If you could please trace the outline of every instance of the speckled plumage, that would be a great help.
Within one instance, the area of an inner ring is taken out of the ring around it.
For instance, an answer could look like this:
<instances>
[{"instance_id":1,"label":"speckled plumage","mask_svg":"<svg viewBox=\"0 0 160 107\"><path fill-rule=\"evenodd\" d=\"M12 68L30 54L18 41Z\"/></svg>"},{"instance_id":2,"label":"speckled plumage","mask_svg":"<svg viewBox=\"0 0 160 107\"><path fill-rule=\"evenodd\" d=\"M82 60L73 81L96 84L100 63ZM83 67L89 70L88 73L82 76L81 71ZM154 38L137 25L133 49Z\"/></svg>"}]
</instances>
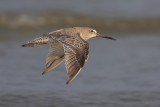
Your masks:
<instances>
[{"instance_id":1,"label":"speckled plumage","mask_svg":"<svg viewBox=\"0 0 160 107\"><path fill-rule=\"evenodd\" d=\"M28 42L28 44L21 45L24 47L32 47L40 45L48 45L50 46L50 50L48 56L46 60L46 68L44 72L41 74L44 74L50 71L56 67L65 60L66 67L68 76L69 77L67 82L65 83L68 84L77 76L77 75L80 71L87 60L88 58L89 49L89 45L86 41L91 38L94 37L102 37L110 39L115 40L114 38L103 36L97 33L96 30L86 27L75 27L71 28L68 28L62 29L46 34L41 37L40 37Z\"/></svg>"}]
</instances>

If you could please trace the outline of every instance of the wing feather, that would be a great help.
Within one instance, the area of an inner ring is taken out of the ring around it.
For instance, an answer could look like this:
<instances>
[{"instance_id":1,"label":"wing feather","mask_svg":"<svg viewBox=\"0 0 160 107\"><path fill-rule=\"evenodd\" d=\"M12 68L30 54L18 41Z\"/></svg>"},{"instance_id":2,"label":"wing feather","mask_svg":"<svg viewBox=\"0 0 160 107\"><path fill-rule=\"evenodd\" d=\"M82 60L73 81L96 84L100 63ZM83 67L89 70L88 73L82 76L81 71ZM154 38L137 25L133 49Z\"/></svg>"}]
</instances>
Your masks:
<instances>
[{"instance_id":1,"label":"wing feather","mask_svg":"<svg viewBox=\"0 0 160 107\"><path fill-rule=\"evenodd\" d=\"M49 43L51 47L50 48L47 59L46 60L46 68L44 72L41 74L44 74L50 71L56 67L64 61L64 55L65 57L63 46L62 44L55 40L53 40L53 41Z\"/></svg>"},{"instance_id":2,"label":"wing feather","mask_svg":"<svg viewBox=\"0 0 160 107\"><path fill-rule=\"evenodd\" d=\"M65 56L65 62L68 76L68 80L67 80L66 84L69 84L78 74L81 70L81 69L84 65L88 58L89 46L89 45L86 41L81 38L79 33L75 34L77 35L68 35L54 36L56 35L50 36L54 39L58 41L63 45Z\"/></svg>"},{"instance_id":3,"label":"wing feather","mask_svg":"<svg viewBox=\"0 0 160 107\"><path fill-rule=\"evenodd\" d=\"M67 70L68 76L68 82L67 80L66 84L69 84L78 74L85 63L88 57L88 53L89 47L88 43L86 41L82 41L80 37L78 36L74 37L77 38L74 40L78 40L78 43L83 43L83 45L79 47L78 46L80 45L70 44L65 44L64 46L65 58L65 62Z\"/></svg>"}]
</instances>

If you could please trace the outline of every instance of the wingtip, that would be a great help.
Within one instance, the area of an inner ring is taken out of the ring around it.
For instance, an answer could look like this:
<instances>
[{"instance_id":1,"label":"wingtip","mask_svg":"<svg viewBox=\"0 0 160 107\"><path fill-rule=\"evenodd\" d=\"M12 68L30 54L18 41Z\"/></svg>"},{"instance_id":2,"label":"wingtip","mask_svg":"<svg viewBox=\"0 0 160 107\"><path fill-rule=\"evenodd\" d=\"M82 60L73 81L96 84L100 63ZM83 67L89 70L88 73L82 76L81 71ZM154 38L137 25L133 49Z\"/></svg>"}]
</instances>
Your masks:
<instances>
[{"instance_id":1,"label":"wingtip","mask_svg":"<svg viewBox=\"0 0 160 107\"><path fill-rule=\"evenodd\" d=\"M72 80L68 80L66 83L67 86L71 81Z\"/></svg>"},{"instance_id":2,"label":"wingtip","mask_svg":"<svg viewBox=\"0 0 160 107\"><path fill-rule=\"evenodd\" d=\"M42 72L42 76L43 75L47 72L43 71L45 72Z\"/></svg>"}]
</instances>

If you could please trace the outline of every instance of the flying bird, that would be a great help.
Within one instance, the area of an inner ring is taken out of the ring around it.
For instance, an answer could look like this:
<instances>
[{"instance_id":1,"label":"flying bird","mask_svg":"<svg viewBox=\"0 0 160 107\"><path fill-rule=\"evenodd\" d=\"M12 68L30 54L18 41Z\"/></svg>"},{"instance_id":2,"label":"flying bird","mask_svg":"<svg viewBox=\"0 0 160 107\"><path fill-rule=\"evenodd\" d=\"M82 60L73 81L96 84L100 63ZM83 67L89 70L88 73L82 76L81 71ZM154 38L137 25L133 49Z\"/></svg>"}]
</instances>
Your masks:
<instances>
[{"instance_id":1,"label":"flying bird","mask_svg":"<svg viewBox=\"0 0 160 107\"><path fill-rule=\"evenodd\" d=\"M42 74L42 75L50 71L56 67L60 64L65 60L66 70L67 68L68 79L66 83L67 84L69 84L78 74L81 70L88 58L89 49L89 45L86 41L91 38L95 37L99 37L115 40L114 38L108 36L104 36L96 32L97 31L93 29L88 27L74 27L70 28L66 28L58 30L45 34L43 36L33 39L35 40L30 41L26 44L22 45L22 47L32 47L40 45L49 45L50 47L50 48L47 59L46 60L46 68Z\"/></svg>"}]
</instances>

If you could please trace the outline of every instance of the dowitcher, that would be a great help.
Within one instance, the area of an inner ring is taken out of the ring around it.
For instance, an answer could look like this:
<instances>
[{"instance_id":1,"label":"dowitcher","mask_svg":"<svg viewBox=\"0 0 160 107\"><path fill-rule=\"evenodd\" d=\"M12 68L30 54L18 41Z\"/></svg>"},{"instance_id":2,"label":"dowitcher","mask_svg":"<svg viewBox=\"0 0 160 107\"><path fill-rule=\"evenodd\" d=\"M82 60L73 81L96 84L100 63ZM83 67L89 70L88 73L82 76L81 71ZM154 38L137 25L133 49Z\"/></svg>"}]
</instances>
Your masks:
<instances>
[{"instance_id":1,"label":"dowitcher","mask_svg":"<svg viewBox=\"0 0 160 107\"><path fill-rule=\"evenodd\" d=\"M100 34L96 32L97 31L88 27L74 27L72 28L67 28L54 31L47 34L45 34L41 37L40 37L28 42L28 43L21 46L26 47L32 47L40 45L49 45L50 47L49 53L47 58L46 61L46 68L42 74L42 75L50 71L56 67L60 64L65 60L66 70L67 68L68 79L66 83L67 84L69 84L78 74L81 70L88 58L89 49L89 45L86 41L91 38L94 37L101 37L113 40L115 40L114 38L106 36L100 35Z\"/></svg>"}]
</instances>

